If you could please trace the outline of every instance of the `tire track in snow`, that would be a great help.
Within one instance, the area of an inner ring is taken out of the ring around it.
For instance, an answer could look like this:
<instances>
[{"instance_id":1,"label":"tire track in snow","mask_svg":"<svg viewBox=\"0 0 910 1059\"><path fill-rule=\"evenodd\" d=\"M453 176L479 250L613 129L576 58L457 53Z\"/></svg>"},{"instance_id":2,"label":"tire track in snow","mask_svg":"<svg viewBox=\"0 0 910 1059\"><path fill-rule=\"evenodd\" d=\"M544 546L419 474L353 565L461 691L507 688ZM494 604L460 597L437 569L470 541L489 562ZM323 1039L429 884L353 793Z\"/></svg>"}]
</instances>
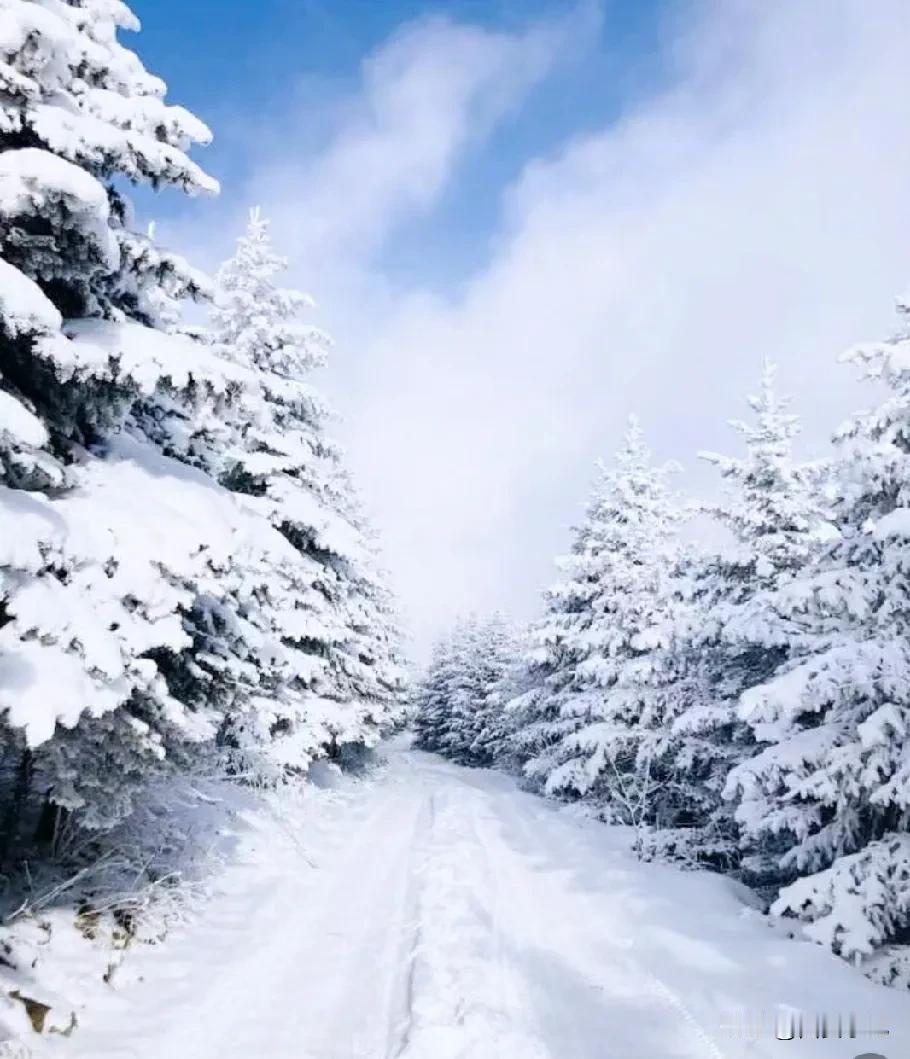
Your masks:
<instances>
[{"instance_id":1,"label":"tire track in snow","mask_svg":"<svg viewBox=\"0 0 910 1059\"><path fill-rule=\"evenodd\" d=\"M407 1033L395 1055L402 1059L489 1059L518 1056L524 1059L552 1059L529 1024L529 1006L521 1002L513 966L501 957L495 901L496 892L488 853L476 826L477 797L469 788L452 780L452 774L433 769L426 774L437 782L433 797L434 821L417 866L419 939L410 973L412 999Z\"/></svg>"},{"instance_id":2,"label":"tire track in snow","mask_svg":"<svg viewBox=\"0 0 910 1059\"><path fill-rule=\"evenodd\" d=\"M721 1050L714 1039L686 1005L678 994L673 991L667 984L654 973L639 965L639 970L650 979L655 993L678 1014L686 1021L707 1050L704 1054L711 1059L727 1059L726 1055Z\"/></svg>"},{"instance_id":3,"label":"tire track in snow","mask_svg":"<svg viewBox=\"0 0 910 1059\"><path fill-rule=\"evenodd\" d=\"M533 1059L599 1059L636 1056L665 1059L722 1059L777 1054L759 1046L722 1046L706 1028L715 1001L751 997L760 957L742 957L747 972L728 986L721 956L734 948L727 935L700 957L698 929L677 929L673 917L686 914L675 891L602 843L603 832L578 825L493 773L462 769L422 754L395 751L385 772L353 788L317 829L308 822L307 854L316 839L317 867L262 847L260 858L240 871L230 894L213 910L202 949L210 963L193 962L194 938L162 962L172 981L143 1012L126 1012L108 1036L109 1046L77 1052L91 1059L150 1059L172 1054L183 1059ZM79 1042L81 1033L70 1042L53 1041L55 1055ZM710 983L699 972L699 958L711 973Z\"/></svg>"},{"instance_id":4,"label":"tire track in snow","mask_svg":"<svg viewBox=\"0 0 910 1059\"><path fill-rule=\"evenodd\" d=\"M386 1059L397 1059L405 1053L409 1045L413 1023L413 1010L415 991L416 961L422 940L422 933L419 915L415 863L416 849L412 847L412 855L402 919L405 923L404 941L405 951L399 965L404 967L403 984L397 1003L393 1003L388 1044L386 1050ZM434 793L429 793L417 829L427 836L432 834L436 814ZM396 1006L399 1012L395 1016Z\"/></svg>"},{"instance_id":5,"label":"tire track in snow","mask_svg":"<svg viewBox=\"0 0 910 1059\"><path fill-rule=\"evenodd\" d=\"M316 991L317 1000L309 1002L310 1024L300 1029L297 1051L287 1051L288 1057L303 1055L310 1059L385 1059L401 1011L400 984L406 979L407 943L413 918L409 913L412 907L413 862L420 832L426 826L425 803L411 785L396 785L387 778L379 783L387 789L385 810L368 827L359 850L334 872L322 917L335 918L345 925L337 932L338 956L324 969ZM309 946L318 953L322 947L318 933L308 939Z\"/></svg>"},{"instance_id":6,"label":"tire track in snow","mask_svg":"<svg viewBox=\"0 0 910 1059\"><path fill-rule=\"evenodd\" d=\"M517 827L526 845L533 850L541 849L541 824L551 824L546 829L563 839L572 833L571 829L553 828L549 811L535 811L533 816L518 811L514 792L507 797L490 796L494 809L489 818L498 825L488 836L489 844L500 848L502 873L511 879L510 891L516 898L512 911L514 932L520 935L524 926L540 908L555 907L566 913L572 904L577 905L574 914L564 914L548 940L552 942L561 936L561 944L554 947L554 956L561 956L577 973L608 996L616 991L617 973L624 986L636 982L687 1027L689 1040L698 1045L686 1053L698 1059L728 1059L717 1042L678 994L647 966L629 954L630 940L621 940L600 925L597 905L561 881L557 882L555 872L542 872L539 865L531 863L527 853L514 847L504 838L503 823ZM578 1051L571 1055L590 1055L571 1014L561 1025L561 1039L571 1038ZM555 960L552 969L543 973L555 988L558 976Z\"/></svg>"}]
</instances>

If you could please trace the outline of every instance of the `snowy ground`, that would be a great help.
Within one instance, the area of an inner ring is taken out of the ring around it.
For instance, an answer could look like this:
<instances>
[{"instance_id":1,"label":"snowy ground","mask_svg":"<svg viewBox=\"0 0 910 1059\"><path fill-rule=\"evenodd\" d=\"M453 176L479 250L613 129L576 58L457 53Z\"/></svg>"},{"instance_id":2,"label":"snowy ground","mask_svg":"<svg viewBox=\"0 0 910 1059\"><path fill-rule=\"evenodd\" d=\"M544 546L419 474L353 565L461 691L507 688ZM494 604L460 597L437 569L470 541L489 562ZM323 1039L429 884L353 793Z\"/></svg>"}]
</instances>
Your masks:
<instances>
[{"instance_id":1,"label":"snowy ground","mask_svg":"<svg viewBox=\"0 0 910 1059\"><path fill-rule=\"evenodd\" d=\"M130 974L80 1014L79 1029L69 1038L45 1038L33 1055L97 1059L398 1059L644 1059L820 1056L847 1059L869 1051L897 1059L910 1055L910 1002L905 994L875 986L819 948L779 936L720 878L635 862L622 848L621 833L574 817L516 789L512 781L496 774L461 769L397 743L386 752L387 767L366 782L347 782L313 800L302 830L251 829L242 859L227 871L203 919L163 946L149 947L129 957ZM821 1011L836 1033L837 1015L856 1012L859 1028L890 1028L890 1039L809 1040ZM805 1013L803 1040L775 1041L773 1018L795 1008ZM744 1017L755 1023L764 1013L764 1033L738 1033Z\"/></svg>"}]
</instances>

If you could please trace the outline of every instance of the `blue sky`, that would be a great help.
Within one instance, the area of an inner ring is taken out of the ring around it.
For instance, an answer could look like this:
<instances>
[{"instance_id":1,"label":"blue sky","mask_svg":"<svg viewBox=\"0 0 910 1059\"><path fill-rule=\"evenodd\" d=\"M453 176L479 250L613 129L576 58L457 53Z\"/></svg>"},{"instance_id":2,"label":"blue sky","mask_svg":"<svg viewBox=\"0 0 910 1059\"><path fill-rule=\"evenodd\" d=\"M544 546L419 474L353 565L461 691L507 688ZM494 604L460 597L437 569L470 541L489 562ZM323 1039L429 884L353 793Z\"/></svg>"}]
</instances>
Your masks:
<instances>
[{"instance_id":1,"label":"blue sky","mask_svg":"<svg viewBox=\"0 0 910 1059\"><path fill-rule=\"evenodd\" d=\"M167 80L174 98L213 119L240 109L275 106L295 81L313 77L336 85L355 80L361 59L404 23L437 15L477 25L513 29L567 9L563 0L451 0L442 3L419 0L214 0L133 0L132 7L142 22L141 50L145 63ZM584 58L558 93L543 92L534 99L536 114L522 135L559 137L568 129L590 126L616 110L618 99L659 73L657 47L662 18L676 6L668 0L615 0L604 7L602 22Z\"/></svg>"},{"instance_id":2,"label":"blue sky","mask_svg":"<svg viewBox=\"0 0 910 1059\"><path fill-rule=\"evenodd\" d=\"M216 142L200 157L229 190L249 173L251 154L246 131L250 124L279 125L289 106L301 100L311 105L311 117L295 130L299 142L321 142L327 105L356 86L362 60L403 26L433 17L515 32L542 19L559 17L571 7L561 0L454 0L428 3L424 0L260 0L135 0L132 6L142 22L142 36L135 39L146 65L169 83L170 98L190 108L213 127ZM459 276L481 261L498 220L500 191L516 178L528 158L548 154L572 136L583 135L616 118L634 99L656 90L666 77L660 46L672 19L684 8L678 0L614 0L603 7L591 3L590 30L525 97L523 104L465 159L461 174L414 230L402 229L384 249L386 265L391 272L438 275L443 281Z\"/></svg>"},{"instance_id":3,"label":"blue sky","mask_svg":"<svg viewBox=\"0 0 910 1059\"><path fill-rule=\"evenodd\" d=\"M893 327L893 298L910 286L910 141L905 99L910 98L910 6L903 0L516 0L448 3L365 0L132 0L145 31L125 39L170 86L170 101L190 107L212 126L216 144L196 155L224 184L220 200L186 203L177 195L139 194L140 213L158 218L161 237L207 268L227 254L249 206L259 204L272 219L275 241L290 260L289 280L317 298L313 318L336 338L334 355L321 383L342 415L336 426L375 522L419 652L459 612L500 608L520 618L533 614L581 510L595 460L614 451L629 413L638 413L657 456L684 464L680 485L694 497L717 495L717 476L696 454L736 448L727 420L742 414L767 356L779 363L781 383L804 420L803 451L820 455L841 418L869 400L836 356L852 342L885 337Z\"/></svg>"}]
</instances>

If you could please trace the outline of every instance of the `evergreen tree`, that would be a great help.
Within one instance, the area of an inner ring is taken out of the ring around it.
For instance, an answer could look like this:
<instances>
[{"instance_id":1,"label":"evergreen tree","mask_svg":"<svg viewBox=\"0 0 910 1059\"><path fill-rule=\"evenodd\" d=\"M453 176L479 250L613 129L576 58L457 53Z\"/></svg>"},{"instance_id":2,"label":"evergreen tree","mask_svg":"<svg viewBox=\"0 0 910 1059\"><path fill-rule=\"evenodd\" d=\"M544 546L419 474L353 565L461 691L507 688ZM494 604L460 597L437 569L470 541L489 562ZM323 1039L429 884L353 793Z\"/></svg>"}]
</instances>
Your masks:
<instances>
[{"instance_id":1,"label":"evergreen tree","mask_svg":"<svg viewBox=\"0 0 910 1059\"><path fill-rule=\"evenodd\" d=\"M454 659L452 636L445 636L434 644L430 661L423 679L414 685L411 695L411 713L413 717L412 725L415 733L415 745L426 751L439 752L448 729L450 688Z\"/></svg>"},{"instance_id":2,"label":"evergreen tree","mask_svg":"<svg viewBox=\"0 0 910 1059\"><path fill-rule=\"evenodd\" d=\"M191 143L210 141L208 128L182 108L164 104L165 84L145 71L138 58L117 41L117 28L137 29L139 24L123 3L95 0L77 3L52 0L9 0L5 6L3 100L0 104L0 255L12 267L34 281L68 322L90 318L129 319L153 325L161 321L162 307L201 290L205 282L184 261L133 230L131 205L115 184L116 178L180 187L190 193L217 191L217 185L185 153ZM130 365L104 357L99 364L91 350L71 341L80 328L67 326L40 342L7 342L3 359L5 383L30 401L64 440L92 441L141 381L131 376Z\"/></svg>"},{"instance_id":3,"label":"evergreen tree","mask_svg":"<svg viewBox=\"0 0 910 1059\"><path fill-rule=\"evenodd\" d=\"M666 621L673 534L681 516L669 487L670 466L654 467L637 422L633 418L613 469L603 468L569 558L563 563L564 579L548 596L548 613L535 632L537 650L531 662L539 674L539 684L514 704L524 726L517 742L526 756L524 771L548 793L592 800L608 814L636 823L641 819L655 786L652 769L655 749L645 732L662 730L660 682L650 668L654 643Z\"/></svg>"},{"instance_id":4,"label":"evergreen tree","mask_svg":"<svg viewBox=\"0 0 910 1059\"><path fill-rule=\"evenodd\" d=\"M674 652L679 660L679 675L688 674L676 690L677 718L675 725L687 774L694 829L687 839L690 849L700 858L735 864L736 829L724 790L729 770L755 751L752 735L738 715L738 703L746 690L771 675L787 656L788 638L773 609L766 606L766 594L785 584L815 560L824 537L826 525L818 488L819 469L796 462L792 445L799 431L798 418L789 412L789 401L776 395L776 368L766 361L758 394L747 398L755 420L731 423L747 449L741 458L703 452L702 457L718 467L728 489L725 502L706 509L729 535L718 552L689 553L687 602L680 609L676 621ZM750 845L746 868L751 881L761 882L767 874L770 850Z\"/></svg>"},{"instance_id":5,"label":"evergreen tree","mask_svg":"<svg viewBox=\"0 0 910 1059\"><path fill-rule=\"evenodd\" d=\"M774 614L768 612L760 595L790 581L792 577L813 563L825 538L827 525L819 488L821 469L795 461L792 444L799 431L799 419L788 411L789 401L778 397L775 390L776 367L766 361L759 394L747 399L755 418L754 424L735 420L732 425L747 446L745 458L733 458L705 452L701 456L717 467L728 486L728 502L708 510L730 534L731 544L721 553L714 575L725 582L718 594L720 606L714 610L716 635L729 647L723 665L742 690L760 681L776 670L786 653L787 644Z\"/></svg>"},{"instance_id":6,"label":"evergreen tree","mask_svg":"<svg viewBox=\"0 0 910 1059\"><path fill-rule=\"evenodd\" d=\"M124 4L106 1L9 0L4 5L2 96L0 103L0 392L1 538L6 544L0 567L0 696L8 745L18 746L23 763L17 774L50 789L59 805L84 810L85 823L111 821L124 779L154 765L162 757L162 730L177 725L194 738L202 729L170 694L150 654L157 648L175 648L185 638L175 611L188 586L181 573L136 557L124 504L119 504L105 460L107 443L138 394L152 392L163 378L207 374L212 358L171 344L161 331L179 299L200 294L205 284L183 261L136 232L121 180L174 185L192 193L217 188L185 153L192 143L208 141L208 130L183 109L164 104L165 89L117 39L117 29L139 26ZM82 757L99 763L95 776L71 767L50 743L63 733L58 727L77 730L64 742L96 750ZM125 711L116 728L123 740L119 767L103 719L118 710ZM128 746L133 766L121 768Z\"/></svg>"},{"instance_id":7,"label":"evergreen tree","mask_svg":"<svg viewBox=\"0 0 910 1059\"><path fill-rule=\"evenodd\" d=\"M497 613L481 627L481 638L477 652L477 664L482 676L482 694L476 711L472 742L468 749L472 763L484 767L505 764L510 757L511 749L512 717L506 706L515 694L516 662L518 650L518 643L515 633L503 616Z\"/></svg>"},{"instance_id":8,"label":"evergreen tree","mask_svg":"<svg viewBox=\"0 0 910 1059\"><path fill-rule=\"evenodd\" d=\"M663 708L653 716L664 723L652 727L659 773L665 782L652 799L655 810L646 821L654 827L643 840L642 851L725 870L738 861L736 834L729 805L722 796L729 769L739 757L738 731L730 724L734 711L729 701L730 692L716 635L712 632L715 608L722 604L725 584L722 558L690 543L680 549L673 564L667 632L654 645L647 665Z\"/></svg>"},{"instance_id":9,"label":"evergreen tree","mask_svg":"<svg viewBox=\"0 0 910 1059\"><path fill-rule=\"evenodd\" d=\"M465 765L473 764L471 749L479 729L487 687L488 674L483 665L483 629L480 621L473 616L458 624L452 636L450 647L451 651L447 673L445 716L439 742L439 752L450 759Z\"/></svg>"},{"instance_id":10,"label":"evergreen tree","mask_svg":"<svg viewBox=\"0 0 910 1059\"><path fill-rule=\"evenodd\" d=\"M887 387L887 396L875 410L857 416L837 435L838 451L833 467L832 507L837 530L819 559L756 597L756 607L771 615L785 656L776 670L742 696L741 714L765 749L733 771L730 786L741 795L738 818L748 837L782 847L777 876L785 885L773 909L805 920L808 935L850 958L863 959L905 934L908 924L910 754L906 740L910 718L906 570L910 568L908 499L910 480L910 369L910 335L906 329L889 342L855 350L850 357L870 379Z\"/></svg>"},{"instance_id":11,"label":"evergreen tree","mask_svg":"<svg viewBox=\"0 0 910 1059\"><path fill-rule=\"evenodd\" d=\"M221 738L246 760L267 746L273 760L300 770L325 751L344 754L346 746L372 745L399 711L402 678L393 604L378 569L376 548L336 445L326 436L327 405L307 379L325 361L329 339L297 318L311 299L275 283L288 264L272 248L266 223L256 209L233 257L219 270L208 342L233 374L227 385L174 392L144 403L137 415L137 426L171 456L204 469L271 525L284 546L272 540L265 555L251 556L247 572L232 563L229 598L211 599L191 616L195 643L182 668L200 696L211 696L212 688L223 691L225 720ZM205 647L211 638L219 644L215 653Z\"/></svg>"},{"instance_id":12,"label":"evergreen tree","mask_svg":"<svg viewBox=\"0 0 910 1059\"><path fill-rule=\"evenodd\" d=\"M425 679L416 688L413 701L416 742L421 748L438 752L462 764L477 766L492 766L503 752L506 726L504 683L514 652L514 643L506 622L498 613L487 620L472 618L458 623L450 635L436 645Z\"/></svg>"},{"instance_id":13,"label":"evergreen tree","mask_svg":"<svg viewBox=\"0 0 910 1059\"><path fill-rule=\"evenodd\" d=\"M475 766L488 766L494 763L494 748L497 742L501 708L499 689L509 657L509 635L503 618L498 614L486 620L473 617L461 625L452 638L452 657L447 693L446 729L440 740L440 752L460 763Z\"/></svg>"}]
</instances>

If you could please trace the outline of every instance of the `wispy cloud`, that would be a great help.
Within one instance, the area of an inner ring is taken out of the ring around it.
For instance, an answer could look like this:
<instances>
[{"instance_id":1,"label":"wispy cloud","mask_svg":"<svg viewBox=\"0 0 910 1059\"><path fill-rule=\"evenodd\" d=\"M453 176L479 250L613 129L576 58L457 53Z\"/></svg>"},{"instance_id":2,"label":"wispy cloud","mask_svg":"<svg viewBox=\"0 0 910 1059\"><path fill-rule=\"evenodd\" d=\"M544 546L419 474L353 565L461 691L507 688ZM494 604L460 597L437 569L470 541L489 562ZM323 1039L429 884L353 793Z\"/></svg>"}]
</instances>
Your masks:
<instances>
[{"instance_id":1,"label":"wispy cloud","mask_svg":"<svg viewBox=\"0 0 910 1059\"><path fill-rule=\"evenodd\" d=\"M467 148L480 144L550 70L581 18L590 23L596 16L594 7L581 9L574 18L536 24L520 34L497 32L434 17L406 25L363 63L359 92L337 109L337 127L321 151L295 156L292 127L278 156L266 160L253 174L249 193L267 201L277 226L294 243L294 259L311 268L316 279L323 267L337 271L340 265L363 268L399 223L429 209L444 192ZM306 112L294 116L301 124L307 121Z\"/></svg>"},{"instance_id":2,"label":"wispy cloud","mask_svg":"<svg viewBox=\"0 0 910 1059\"><path fill-rule=\"evenodd\" d=\"M295 157L292 148L260 167L244 198L260 200L276 218L276 233L323 307L341 347L332 378L355 468L386 535L388 558L419 637L424 640L456 609L502 605L528 611L583 497L593 459L614 447L627 411L638 410L659 452L686 460L698 448L724 449L731 442L723 422L738 411L765 355L782 362L782 383L797 394L813 444L821 444L838 417L861 400L849 371L833 364L840 347L889 327L891 299L910 277L910 143L905 101L910 97L910 7L901 0L805 0L758 3L702 3L677 16L664 61L674 84L594 135L571 136L555 156L532 160L503 198L502 221L487 263L448 297L415 284L402 291L383 272L379 252L400 226L426 214L457 175L466 151L521 102L566 51L567 34L592 12L511 35L435 19L406 27L365 63L360 91L346 103L336 131L318 153Z\"/></svg>"}]
</instances>

